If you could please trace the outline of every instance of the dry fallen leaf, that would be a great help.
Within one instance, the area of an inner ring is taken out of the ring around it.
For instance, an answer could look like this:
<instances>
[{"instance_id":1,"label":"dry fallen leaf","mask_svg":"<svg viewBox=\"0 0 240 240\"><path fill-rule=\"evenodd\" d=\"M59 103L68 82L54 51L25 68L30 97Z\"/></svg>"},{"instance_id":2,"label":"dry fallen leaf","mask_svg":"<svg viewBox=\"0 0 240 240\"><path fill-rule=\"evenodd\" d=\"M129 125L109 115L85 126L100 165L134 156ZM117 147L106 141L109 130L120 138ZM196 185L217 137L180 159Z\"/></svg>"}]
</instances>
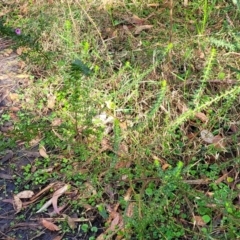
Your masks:
<instances>
[{"instance_id":1,"label":"dry fallen leaf","mask_svg":"<svg viewBox=\"0 0 240 240\"><path fill-rule=\"evenodd\" d=\"M107 138L103 138L101 142L101 147L106 150L111 149L113 148L111 146L108 139Z\"/></svg>"},{"instance_id":2,"label":"dry fallen leaf","mask_svg":"<svg viewBox=\"0 0 240 240\"><path fill-rule=\"evenodd\" d=\"M117 207L118 209L119 205L118 203L114 208L114 209L109 206L108 208L108 212L110 212L109 218L107 222L111 224L110 225L109 228L106 229L104 233L103 233L97 237L97 240L101 240L106 239L106 236L110 233L116 230L116 228L119 229L123 229L123 220L120 214L120 213L117 212Z\"/></svg>"},{"instance_id":3,"label":"dry fallen leaf","mask_svg":"<svg viewBox=\"0 0 240 240\"><path fill-rule=\"evenodd\" d=\"M85 210L85 212L92 210L93 208L91 205L87 204L82 204L82 206Z\"/></svg>"},{"instance_id":4,"label":"dry fallen leaf","mask_svg":"<svg viewBox=\"0 0 240 240\"><path fill-rule=\"evenodd\" d=\"M23 199L27 198L31 198L34 194L34 192L29 190L24 190L26 191L23 191L17 194L16 196L21 199L23 198Z\"/></svg>"},{"instance_id":5,"label":"dry fallen leaf","mask_svg":"<svg viewBox=\"0 0 240 240\"><path fill-rule=\"evenodd\" d=\"M202 130L200 134L201 134L201 137L204 142L209 143L213 143L214 136L210 131L206 130Z\"/></svg>"},{"instance_id":6,"label":"dry fallen leaf","mask_svg":"<svg viewBox=\"0 0 240 240\"><path fill-rule=\"evenodd\" d=\"M128 179L128 175L124 174L126 175L122 175L121 179L124 181Z\"/></svg>"},{"instance_id":7,"label":"dry fallen leaf","mask_svg":"<svg viewBox=\"0 0 240 240\"><path fill-rule=\"evenodd\" d=\"M142 19L137 16L138 15L133 15L132 17L128 17L124 18L124 20L131 24L142 25L146 22L146 19Z\"/></svg>"},{"instance_id":8,"label":"dry fallen leaf","mask_svg":"<svg viewBox=\"0 0 240 240\"><path fill-rule=\"evenodd\" d=\"M179 102L177 102L177 106L179 110L183 113L189 110L188 109L188 108L185 103Z\"/></svg>"},{"instance_id":9,"label":"dry fallen leaf","mask_svg":"<svg viewBox=\"0 0 240 240\"><path fill-rule=\"evenodd\" d=\"M27 74L19 74L15 76L17 77L16 78L22 79L31 77Z\"/></svg>"},{"instance_id":10,"label":"dry fallen leaf","mask_svg":"<svg viewBox=\"0 0 240 240\"><path fill-rule=\"evenodd\" d=\"M165 163L164 165L163 163L162 170L166 170L167 168L171 167L171 165L167 163Z\"/></svg>"},{"instance_id":11,"label":"dry fallen leaf","mask_svg":"<svg viewBox=\"0 0 240 240\"><path fill-rule=\"evenodd\" d=\"M225 149L225 145L224 138L219 135L218 135L214 136L214 137L212 142L215 147L219 149Z\"/></svg>"},{"instance_id":12,"label":"dry fallen leaf","mask_svg":"<svg viewBox=\"0 0 240 240\"><path fill-rule=\"evenodd\" d=\"M29 143L31 147L38 145L39 143L42 139L40 136L35 137L37 138L31 140Z\"/></svg>"},{"instance_id":13,"label":"dry fallen leaf","mask_svg":"<svg viewBox=\"0 0 240 240\"><path fill-rule=\"evenodd\" d=\"M118 224L120 220L120 214L118 212L114 212L114 216L114 217L111 223L109 230L114 231L118 225ZM112 215L113 213L113 212L111 213Z\"/></svg>"},{"instance_id":14,"label":"dry fallen leaf","mask_svg":"<svg viewBox=\"0 0 240 240\"><path fill-rule=\"evenodd\" d=\"M230 126L230 128L234 134L235 133L239 131L239 130L236 124L232 123Z\"/></svg>"},{"instance_id":15,"label":"dry fallen leaf","mask_svg":"<svg viewBox=\"0 0 240 240\"><path fill-rule=\"evenodd\" d=\"M127 159L123 159L122 161L118 161L115 165L115 168L118 169L125 168L129 168L131 166L132 162ZM123 155L119 153L119 150L117 154L120 156L124 156Z\"/></svg>"},{"instance_id":16,"label":"dry fallen leaf","mask_svg":"<svg viewBox=\"0 0 240 240\"><path fill-rule=\"evenodd\" d=\"M195 114L195 117L199 119L203 122L207 122L208 121L208 117L203 113L201 112L199 112ZM188 111L190 109L185 105L187 104L183 103L178 102L177 105L178 109L183 113Z\"/></svg>"},{"instance_id":17,"label":"dry fallen leaf","mask_svg":"<svg viewBox=\"0 0 240 240\"><path fill-rule=\"evenodd\" d=\"M201 112L199 112L194 115L203 122L207 122L208 120L207 116L203 113Z\"/></svg>"},{"instance_id":18,"label":"dry fallen leaf","mask_svg":"<svg viewBox=\"0 0 240 240\"><path fill-rule=\"evenodd\" d=\"M132 194L132 188L128 188L128 189L125 195L124 196L124 200L126 201L130 201Z\"/></svg>"},{"instance_id":19,"label":"dry fallen leaf","mask_svg":"<svg viewBox=\"0 0 240 240\"><path fill-rule=\"evenodd\" d=\"M44 158L48 158L48 154L46 153L46 149L42 146L39 150L39 154Z\"/></svg>"},{"instance_id":20,"label":"dry fallen leaf","mask_svg":"<svg viewBox=\"0 0 240 240\"><path fill-rule=\"evenodd\" d=\"M55 217L57 214L55 211L55 210L51 211L48 211L48 215L51 217ZM65 204L59 207L58 208L59 212L60 212L64 211L62 210L65 209L67 205Z\"/></svg>"},{"instance_id":21,"label":"dry fallen leaf","mask_svg":"<svg viewBox=\"0 0 240 240\"><path fill-rule=\"evenodd\" d=\"M23 49L24 48L20 47L19 48L18 47L16 51L18 55L21 55L23 51Z\"/></svg>"},{"instance_id":22,"label":"dry fallen leaf","mask_svg":"<svg viewBox=\"0 0 240 240\"><path fill-rule=\"evenodd\" d=\"M127 126L128 128L127 123L126 121L124 122L120 122L119 125L122 131L127 130Z\"/></svg>"},{"instance_id":23,"label":"dry fallen leaf","mask_svg":"<svg viewBox=\"0 0 240 240\"><path fill-rule=\"evenodd\" d=\"M188 5L188 0L184 0L183 5L185 7L189 6Z\"/></svg>"},{"instance_id":24,"label":"dry fallen leaf","mask_svg":"<svg viewBox=\"0 0 240 240\"><path fill-rule=\"evenodd\" d=\"M49 97L48 95L47 108L49 109L53 109L55 107L55 103L56 97L54 95L50 95Z\"/></svg>"},{"instance_id":25,"label":"dry fallen leaf","mask_svg":"<svg viewBox=\"0 0 240 240\"><path fill-rule=\"evenodd\" d=\"M194 224L196 224L198 226L205 226L206 224L201 216L194 216L193 218Z\"/></svg>"},{"instance_id":26,"label":"dry fallen leaf","mask_svg":"<svg viewBox=\"0 0 240 240\"><path fill-rule=\"evenodd\" d=\"M69 189L69 185L67 184L65 185L61 188L54 192L53 196L51 200L52 200L52 204L55 212L58 214L60 214L60 212L57 205L58 198L62 195Z\"/></svg>"},{"instance_id":27,"label":"dry fallen leaf","mask_svg":"<svg viewBox=\"0 0 240 240\"><path fill-rule=\"evenodd\" d=\"M126 210L126 216L128 217L132 217L134 212L135 203L134 202L130 202Z\"/></svg>"},{"instance_id":28,"label":"dry fallen leaf","mask_svg":"<svg viewBox=\"0 0 240 240\"><path fill-rule=\"evenodd\" d=\"M209 190L206 194L207 196L212 197L214 196L214 192L209 192Z\"/></svg>"},{"instance_id":29,"label":"dry fallen leaf","mask_svg":"<svg viewBox=\"0 0 240 240\"><path fill-rule=\"evenodd\" d=\"M186 135L189 140L192 139L194 139L195 138L197 134L192 132L191 132Z\"/></svg>"},{"instance_id":30,"label":"dry fallen leaf","mask_svg":"<svg viewBox=\"0 0 240 240\"><path fill-rule=\"evenodd\" d=\"M98 240L102 240L106 239L106 237L104 233L102 233L95 239Z\"/></svg>"},{"instance_id":31,"label":"dry fallen leaf","mask_svg":"<svg viewBox=\"0 0 240 240\"><path fill-rule=\"evenodd\" d=\"M48 200L36 213L40 213L46 210L52 203L52 199Z\"/></svg>"},{"instance_id":32,"label":"dry fallen leaf","mask_svg":"<svg viewBox=\"0 0 240 240\"><path fill-rule=\"evenodd\" d=\"M11 120L14 120L12 121L16 122L20 119L18 117L15 113L11 112L13 113L9 113Z\"/></svg>"},{"instance_id":33,"label":"dry fallen leaf","mask_svg":"<svg viewBox=\"0 0 240 240\"><path fill-rule=\"evenodd\" d=\"M75 222L72 218L65 214L62 214L65 219L66 219L69 226L73 231L76 227L76 226Z\"/></svg>"},{"instance_id":34,"label":"dry fallen leaf","mask_svg":"<svg viewBox=\"0 0 240 240\"><path fill-rule=\"evenodd\" d=\"M58 226L51 222L44 219L42 219L41 222L42 225L46 228L51 231L59 231L60 229Z\"/></svg>"},{"instance_id":35,"label":"dry fallen leaf","mask_svg":"<svg viewBox=\"0 0 240 240\"><path fill-rule=\"evenodd\" d=\"M6 49L5 48L4 53L3 55L7 57L13 52L13 49Z\"/></svg>"},{"instance_id":36,"label":"dry fallen leaf","mask_svg":"<svg viewBox=\"0 0 240 240\"><path fill-rule=\"evenodd\" d=\"M9 94L8 98L12 101L18 102L19 100L19 95L16 93L9 93Z\"/></svg>"},{"instance_id":37,"label":"dry fallen leaf","mask_svg":"<svg viewBox=\"0 0 240 240\"><path fill-rule=\"evenodd\" d=\"M153 26L154 25L143 25L139 26L136 26L134 34L135 32L136 35L145 30L151 29Z\"/></svg>"},{"instance_id":38,"label":"dry fallen leaf","mask_svg":"<svg viewBox=\"0 0 240 240\"><path fill-rule=\"evenodd\" d=\"M22 208L22 204L23 206L22 202L18 196L14 195L13 199L14 197L14 201L13 204L15 211L16 209L16 213L20 212Z\"/></svg>"},{"instance_id":39,"label":"dry fallen leaf","mask_svg":"<svg viewBox=\"0 0 240 240\"><path fill-rule=\"evenodd\" d=\"M121 142L118 150L118 154L119 156L123 156L128 154L128 147L126 143L122 142Z\"/></svg>"}]
</instances>

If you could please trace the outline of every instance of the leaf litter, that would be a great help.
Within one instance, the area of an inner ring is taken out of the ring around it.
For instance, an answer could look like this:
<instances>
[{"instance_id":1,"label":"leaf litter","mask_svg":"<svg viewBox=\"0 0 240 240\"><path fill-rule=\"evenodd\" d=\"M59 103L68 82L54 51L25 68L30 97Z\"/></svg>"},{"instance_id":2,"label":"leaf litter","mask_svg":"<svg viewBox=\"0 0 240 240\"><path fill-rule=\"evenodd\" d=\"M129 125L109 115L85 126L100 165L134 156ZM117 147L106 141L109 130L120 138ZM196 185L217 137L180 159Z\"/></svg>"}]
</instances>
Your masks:
<instances>
[{"instance_id":1,"label":"leaf litter","mask_svg":"<svg viewBox=\"0 0 240 240\"><path fill-rule=\"evenodd\" d=\"M51 222L46 220L47 219L43 219L40 221L42 225L46 228L51 231L59 231L60 229L57 225Z\"/></svg>"}]
</instances>

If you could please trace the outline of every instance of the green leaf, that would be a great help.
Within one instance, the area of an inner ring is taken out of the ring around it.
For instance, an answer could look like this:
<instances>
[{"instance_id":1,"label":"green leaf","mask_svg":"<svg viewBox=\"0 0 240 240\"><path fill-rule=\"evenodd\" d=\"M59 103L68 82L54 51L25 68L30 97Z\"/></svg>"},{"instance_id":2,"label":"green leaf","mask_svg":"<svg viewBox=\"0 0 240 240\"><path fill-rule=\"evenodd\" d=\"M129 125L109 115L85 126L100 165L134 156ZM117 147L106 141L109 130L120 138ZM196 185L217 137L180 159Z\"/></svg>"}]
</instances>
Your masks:
<instances>
[{"instance_id":1,"label":"green leaf","mask_svg":"<svg viewBox=\"0 0 240 240\"><path fill-rule=\"evenodd\" d=\"M97 233L98 229L97 227L91 227L91 231Z\"/></svg>"},{"instance_id":2,"label":"green leaf","mask_svg":"<svg viewBox=\"0 0 240 240\"><path fill-rule=\"evenodd\" d=\"M230 183L234 181L234 179L230 177L227 177L227 182Z\"/></svg>"},{"instance_id":3,"label":"green leaf","mask_svg":"<svg viewBox=\"0 0 240 240\"><path fill-rule=\"evenodd\" d=\"M109 218L108 217L108 214L105 208L102 204L99 204L97 207L100 215L105 219Z\"/></svg>"},{"instance_id":4,"label":"green leaf","mask_svg":"<svg viewBox=\"0 0 240 240\"><path fill-rule=\"evenodd\" d=\"M145 191L145 192L148 196L152 196L153 194L153 190L151 188L147 188Z\"/></svg>"},{"instance_id":5,"label":"green leaf","mask_svg":"<svg viewBox=\"0 0 240 240\"><path fill-rule=\"evenodd\" d=\"M202 216L202 218L205 223L209 223L211 220L210 216L209 215L206 215Z\"/></svg>"},{"instance_id":6,"label":"green leaf","mask_svg":"<svg viewBox=\"0 0 240 240\"><path fill-rule=\"evenodd\" d=\"M81 228L84 233L87 233L89 228L88 224L82 224Z\"/></svg>"},{"instance_id":7,"label":"green leaf","mask_svg":"<svg viewBox=\"0 0 240 240\"><path fill-rule=\"evenodd\" d=\"M84 64L81 60L77 59L76 59L72 62L71 67L71 68L73 75L74 73L78 73L80 72L87 76L90 76L91 72L90 68Z\"/></svg>"}]
</instances>

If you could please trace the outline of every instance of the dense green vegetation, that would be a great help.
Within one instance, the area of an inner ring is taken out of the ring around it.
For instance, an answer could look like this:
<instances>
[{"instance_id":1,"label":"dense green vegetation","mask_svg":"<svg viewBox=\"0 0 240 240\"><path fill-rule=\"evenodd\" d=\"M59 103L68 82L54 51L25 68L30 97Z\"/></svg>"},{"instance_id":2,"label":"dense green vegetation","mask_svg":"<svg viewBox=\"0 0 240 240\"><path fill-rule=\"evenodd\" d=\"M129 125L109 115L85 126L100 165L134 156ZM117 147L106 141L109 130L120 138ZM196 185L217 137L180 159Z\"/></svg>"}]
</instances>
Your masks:
<instances>
[{"instance_id":1,"label":"dense green vegetation","mask_svg":"<svg viewBox=\"0 0 240 240\"><path fill-rule=\"evenodd\" d=\"M236 239L240 237L239 184L240 144L240 19L238 6L229 1L183 1L155 1L90 1L71 0L53 1L18 1L0 2L1 12L0 33L14 40L13 49L22 51L20 55L32 76L27 87L18 91L21 107L8 141L1 145L1 151L18 146L13 143L22 141L26 149L37 147L42 155L22 168L22 174L16 177L18 192L27 189L36 190L58 181L69 185L78 194L73 197L64 194L61 201L68 204L67 215L86 211L86 204L103 225L97 229L86 223L82 225L82 230L91 235L91 239L162 239ZM62 232L74 231L66 223L60 222ZM40 209L45 198L33 206L33 211ZM2 124L11 115L6 110L1 119ZM92 195L83 195L90 187ZM21 34L16 34L15 28L21 29Z\"/></svg>"}]
</instances>

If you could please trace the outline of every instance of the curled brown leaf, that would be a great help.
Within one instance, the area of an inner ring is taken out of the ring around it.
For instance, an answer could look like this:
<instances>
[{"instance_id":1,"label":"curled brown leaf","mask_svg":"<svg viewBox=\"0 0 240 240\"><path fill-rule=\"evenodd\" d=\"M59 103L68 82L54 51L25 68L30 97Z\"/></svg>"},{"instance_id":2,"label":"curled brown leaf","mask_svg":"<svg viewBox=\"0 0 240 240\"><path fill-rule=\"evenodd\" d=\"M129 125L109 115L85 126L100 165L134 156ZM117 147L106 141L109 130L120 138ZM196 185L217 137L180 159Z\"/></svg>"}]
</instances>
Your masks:
<instances>
[{"instance_id":1,"label":"curled brown leaf","mask_svg":"<svg viewBox=\"0 0 240 240\"><path fill-rule=\"evenodd\" d=\"M57 225L51 222L44 219L42 219L41 222L42 225L46 228L51 231L59 231L60 229Z\"/></svg>"},{"instance_id":2,"label":"curled brown leaf","mask_svg":"<svg viewBox=\"0 0 240 240\"><path fill-rule=\"evenodd\" d=\"M152 28L154 26L152 25L140 25L142 26L138 26L135 28L135 32L134 32L136 35L145 30L148 30Z\"/></svg>"}]
</instances>

